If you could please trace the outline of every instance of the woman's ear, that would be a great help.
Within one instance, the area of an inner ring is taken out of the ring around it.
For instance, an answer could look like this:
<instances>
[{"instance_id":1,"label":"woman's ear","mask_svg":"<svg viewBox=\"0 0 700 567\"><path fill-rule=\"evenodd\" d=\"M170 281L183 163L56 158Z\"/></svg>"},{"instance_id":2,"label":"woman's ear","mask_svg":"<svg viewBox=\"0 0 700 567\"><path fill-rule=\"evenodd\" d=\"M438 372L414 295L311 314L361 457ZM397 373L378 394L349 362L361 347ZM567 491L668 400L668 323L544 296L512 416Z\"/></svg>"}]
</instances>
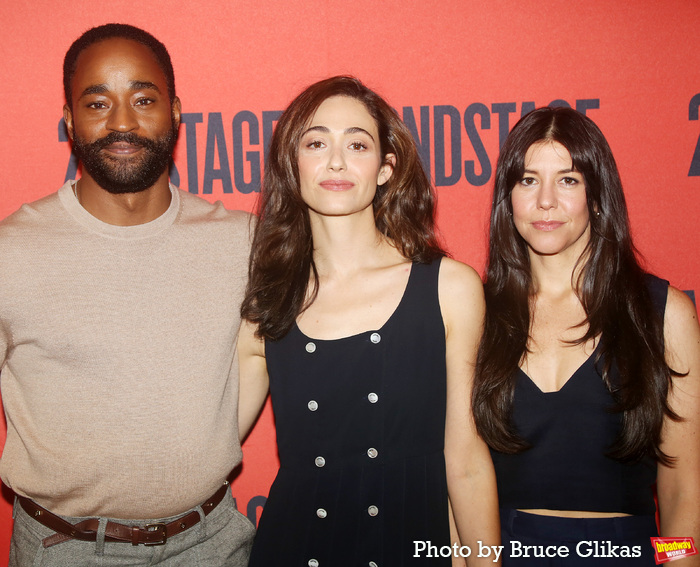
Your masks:
<instances>
[{"instance_id":1,"label":"woman's ear","mask_svg":"<svg viewBox=\"0 0 700 567\"><path fill-rule=\"evenodd\" d=\"M385 155L384 164L380 168L377 181L377 185L382 185L389 180L393 173L393 169L396 163L396 156L390 153Z\"/></svg>"}]
</instances>

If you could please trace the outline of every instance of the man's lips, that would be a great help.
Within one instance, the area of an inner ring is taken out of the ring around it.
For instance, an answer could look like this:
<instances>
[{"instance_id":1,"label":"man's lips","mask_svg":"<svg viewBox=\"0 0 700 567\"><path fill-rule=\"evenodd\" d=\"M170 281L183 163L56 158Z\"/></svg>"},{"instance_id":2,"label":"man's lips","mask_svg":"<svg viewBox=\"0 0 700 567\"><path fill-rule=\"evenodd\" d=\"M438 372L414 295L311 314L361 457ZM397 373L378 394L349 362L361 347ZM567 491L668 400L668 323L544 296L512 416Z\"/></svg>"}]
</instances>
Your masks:
<instances>
[{"instance_id":1,"label":"man's lips","mask_svg":"<svg viewBox=\"0 0 700 567\"><path fill-rule=\"evenodd\" d=\"M131 144L126 142L118 142L107 145L103 149L111 153L115 154L124 155L128 155L136 153L141 150L142 146L140 145Z\"/></svg>"},{"instance_id":2,"label":"man's lips","mask_svg":"<svg viewBox=\"0 0 700 567\"><path fill-rule=\"evenodd\" d=\"M327 190L334 191L341 191L348 190L354 187L354 183L344 180L325 180L318 184L323 188Z\"/></svg>"},{"instance_id":3,"label":"man's lips","mask_svg":"<svg viewBox=\"0 0 700 567\"><path fill-rule=\"evenodd\" d=\"M536 221L531 223L534 228L538 230L545 231L553 231L561 226L566 223L560 221Z\"/></svg>"}]
</instances>

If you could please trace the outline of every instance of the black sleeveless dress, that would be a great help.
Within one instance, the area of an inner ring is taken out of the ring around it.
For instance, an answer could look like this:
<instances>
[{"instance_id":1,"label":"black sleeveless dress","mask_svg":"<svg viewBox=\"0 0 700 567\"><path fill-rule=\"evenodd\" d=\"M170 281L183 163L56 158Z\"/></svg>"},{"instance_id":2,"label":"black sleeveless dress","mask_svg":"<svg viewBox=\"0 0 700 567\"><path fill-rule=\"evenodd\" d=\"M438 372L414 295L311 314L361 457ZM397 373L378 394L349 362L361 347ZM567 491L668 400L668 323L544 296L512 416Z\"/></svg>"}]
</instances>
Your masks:
<instances>
[{"instance_id":1,"label":"black sleeveless dress","mask_svg":"<svg viewBox=\"0 0 700 567\"><path fill-rule=\"evenodd\" d=\"M266 354L281 466L270 493L261 518L250 563L251 567L450 566L450 558L414 558L414 541L428 541L438 547L450 545L444 453L444 431L446 403L445 333L438 300L439 259L428 265L413 263L405 292L395 312L381 328L335 340L310 339L295 325L282 340L266 342Z\"/></svg>"}]
</instances>

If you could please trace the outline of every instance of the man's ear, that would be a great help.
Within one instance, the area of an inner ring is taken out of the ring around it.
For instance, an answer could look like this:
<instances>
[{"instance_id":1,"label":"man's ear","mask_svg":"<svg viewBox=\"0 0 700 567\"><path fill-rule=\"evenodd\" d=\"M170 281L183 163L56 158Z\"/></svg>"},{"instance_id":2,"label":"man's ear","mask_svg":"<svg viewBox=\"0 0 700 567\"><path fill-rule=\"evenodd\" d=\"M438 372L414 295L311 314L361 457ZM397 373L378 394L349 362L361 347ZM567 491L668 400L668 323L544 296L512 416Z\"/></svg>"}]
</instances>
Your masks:
<instances>
[{"instance_id":1,"label":"man's ear","mask_svg":"<svg viewBox=\"0 0 700 567\"><path fill-rule=\"evenodd\" d=\"M66 127L67 132L70 139L72 141L74 140L74 136L73 119L72 112L67 103L63 108L63 116Z\"/></svg>"},{"instance_id":2,"label":"man's ear","mask_svg":"<svg viewBox=\"0 0 700 567\"><path fill-rule=\"evenodd\" d=\"M179 98L175 97L173 101L171 110L174 128L176 130L178 129L181 121L181 103Z\"/></svg>"}]
</instances>

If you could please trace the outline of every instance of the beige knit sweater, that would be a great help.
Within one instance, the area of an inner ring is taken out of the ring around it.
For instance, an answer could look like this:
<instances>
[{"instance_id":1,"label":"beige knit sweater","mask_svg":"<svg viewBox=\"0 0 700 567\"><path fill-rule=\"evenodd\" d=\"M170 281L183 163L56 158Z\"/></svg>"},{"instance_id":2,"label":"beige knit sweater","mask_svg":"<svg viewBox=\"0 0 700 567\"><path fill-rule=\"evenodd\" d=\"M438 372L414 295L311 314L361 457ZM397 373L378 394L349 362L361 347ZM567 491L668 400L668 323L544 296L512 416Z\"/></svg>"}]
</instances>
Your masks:
<instances>
[{"instance_id":1,"label":"beige knit sweater","mask_svg":"<svg viewBox=\"0 0 700 567\"><path fill-rule=\"evenodd\" d=\"M237 429L238 382L235 348L240 319L239 310L246 280L249 249L249 217L172 188L171 206L162 216L147 224L125 227L103 224L80 207L69 181L56 193L23 207L0 224L0 386L7 419L7 438L0 464L0 477L10 488L56 513L74 516L103 516L135 519L164 517L180 513L208 499L242 458Z\"/></svg>"}]
</instances>

